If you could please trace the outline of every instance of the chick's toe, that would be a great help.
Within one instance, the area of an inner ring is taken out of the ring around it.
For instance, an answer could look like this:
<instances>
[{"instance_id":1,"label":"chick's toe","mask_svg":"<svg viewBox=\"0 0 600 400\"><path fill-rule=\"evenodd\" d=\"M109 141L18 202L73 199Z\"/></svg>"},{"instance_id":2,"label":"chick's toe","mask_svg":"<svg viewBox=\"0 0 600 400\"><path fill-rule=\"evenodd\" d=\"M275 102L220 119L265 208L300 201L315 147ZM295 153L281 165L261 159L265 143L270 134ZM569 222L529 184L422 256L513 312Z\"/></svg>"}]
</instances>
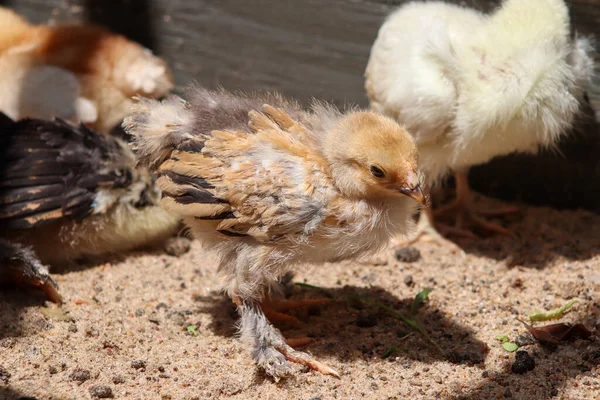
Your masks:
<instances>
[{"instance_id":1,"label":"chick's toe","mask_svg":"<svg viewBox=\"0 0 600 400\"><path fill-rule=\"evenodd\" d=\"M35 254L32 249L23 246L15 243L0 239L0 272L0 281L6 281L24 286L32 286L37 287L43 290L51 301L58 303L62 303L62 298L58 291L58 284L52 279L46 266L42 264Z\"/></svg>"},{"instance_id":2,"label":"chick's toe","mask_svg":"<svg viewBox=\"0 0 600 400\"><path fill-rule=\"evenodd\" d=\"M286 312L292 311L297 309L310 307L328 303L333 300L329 298L309 299L287 300L274 300L269 297L266 297L261 303L261 308L268 319L270 321L274 323L290 323L295 325L299 325L302 323L296 317L286 314Z\"/></svg>"},{"instance_id":3,"label":"chick's toe","mask_svg":"<svg viewBox=\"0 0 600 400\"><path fill-rule=\"evenodd\" d=\"M241 316L240 329L242 339L250 343L252 350L252 357L256 364L263 368L266 374L277 380L293 372L293 368L290 362L301 364L321 373L339 377L338 373L331 368L315 360L308 354L294 350L289 344L302 345L307 343L301 338L290 339L288 343L279 330L271 325L261 308L255 304L244 302L238 309Z\"/></svg>"}]
</instances>

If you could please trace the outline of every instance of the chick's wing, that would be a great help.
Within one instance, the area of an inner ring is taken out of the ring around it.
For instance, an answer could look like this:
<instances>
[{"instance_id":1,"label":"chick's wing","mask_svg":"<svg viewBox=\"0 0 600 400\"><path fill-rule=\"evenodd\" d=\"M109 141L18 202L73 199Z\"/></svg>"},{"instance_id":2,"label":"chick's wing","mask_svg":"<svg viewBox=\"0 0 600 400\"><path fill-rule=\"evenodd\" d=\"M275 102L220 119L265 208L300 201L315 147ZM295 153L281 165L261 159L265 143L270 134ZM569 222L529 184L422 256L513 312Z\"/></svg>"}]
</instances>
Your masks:
<instances>
[{"instance_id":1,"label":"chick's wing","mask_svg":"<svg viewBox=\"0 0 600 400\"><path fill-rule=\"evenodd\" d=\"M125 187L131 182L132 176L131 168L113 163L120 152L119 145L114 139L96 134L83 125L75 126L61 120L49 121L26 119L15 122L4 116L0 121L0 151L2 155L0 163L0 223L4 228L17 229L30 228L63 218L82 218L93 212L98 193L102 189Z\"/></svg>"},{"instance_id":2,"label":"chick's wing","mask_svg":"<svg viewBox=\"0 0 600 400\"><path fill-rule=\"evenodd\" d=\"M208 220L221 220L216 229L228 236L250 236L262 242L281 240L299 240L303 235L317 228L324 217L325 189L328 179L327 168L320 154L316 151L310 135L306 128L283 111L266 105L263 113L253 111L249 113L250 131L213 131L207 135L190 138L177 146L170 156L158 169L160 177L157 182L163 191L161 203L166 209L187 217Z\"/></svg>"}]
</instances>

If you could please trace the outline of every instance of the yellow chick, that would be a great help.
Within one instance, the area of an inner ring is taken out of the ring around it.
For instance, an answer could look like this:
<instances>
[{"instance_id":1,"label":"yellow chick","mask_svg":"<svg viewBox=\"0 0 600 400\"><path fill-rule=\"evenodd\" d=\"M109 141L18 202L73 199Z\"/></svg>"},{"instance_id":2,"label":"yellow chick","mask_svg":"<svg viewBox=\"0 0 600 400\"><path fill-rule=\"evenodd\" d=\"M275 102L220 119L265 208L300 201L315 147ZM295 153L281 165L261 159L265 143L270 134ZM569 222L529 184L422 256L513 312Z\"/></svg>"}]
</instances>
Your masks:
<instances>
[{"instance_id":1,"label":"yellow chick","mask_svg":"<svg viewBox=\"0 0 600 400\"><path fill-rule=\"evenodd\" d=\"M196 238L219 255L222 287L238 306L241 338L251 346L253 360L276 380L292 371L290 362L303 364L323 373L337 375L335 371L304 353L294 350L266 318L261 303L266 292L276 288L278 279L301 263L319 263L349 259L379 250L393 234L408 234L413 226L411 218L418 202L424 203L417 163L417 151L412 137L393 120L373 112L358 111L342 112L330 105L315 103L309 110L303 110L298 104L275 95L256 96L234 95L227 92L192 88L189 93L190 104L175 96L165 101L141 100L125 123L125 127L134 137L133 141L140 163L158 174L157 182L162 191L161 207L181 216Z\"/></svg>"},{"instance_id":2,"label":"yellow chick","mask_svg":"<svg viewBox=\"0 0 600 400\"><path fill-rule=\"evenodd\" d=\"M9 9L0 6L0 88L4 90L0 103L0 110L13 119L28 117L47 119L58 117L86 123L95 130L105 133L119 125L132 105L131 97L137 95L159 98L165 96L174 86L171 73L165 62L140 45L100 27L92 25L55 26L33 25Z\"/></svg>"},{"instance_id":3,"label":"yellow chick","mask_svg":"<svg viewBox=\"0 0 600 400\"><path fill-rule=\"evenodd\" d=\"M460 6L441 2L413 2L402 6L389 16L381 28L374 44L365 74L367 91L372 108L395 118L413 134L419 150L420 164L429 185L435 184L450 172L454 172L457 194L455 203L438 211L436 215L450 213L457 214L457 228L464 222L491 233L511 234L511 232L476 215L472 210L467 175L470 167L513 152L536 152L541 148L553 147L568 130L578 110L584 87L588 84L594 67L590 54L591 46L585 38L571 38L568 9L563 0L505 0L497 10L489 15ZM430 209L420 217L421 231L429 230L439 239L432 227L433 216ZM470 231L446 226L445 232L475 237ZM514 207L503 212L515 212Z\"/></svg>"},{"instance_id":4,"label":"yellow chick","mask_svg":"<svg viewBox=\"0 0 600 400\"><path fill-rule=\"evenodd\" d=\"M136 159L126 143L108 135L98 134L81 125L73 125L60 120L50 121L27 119L15 122L2 115L0 123L0 217L0 277L42 287L53 301L61 301L56 286L44 264L56 265L80 258L118 252L165 241L180 229L180 218L159 207L160 190L156 186L154 178L147 171L135 169Z\"/></svg>"}]
</instances>

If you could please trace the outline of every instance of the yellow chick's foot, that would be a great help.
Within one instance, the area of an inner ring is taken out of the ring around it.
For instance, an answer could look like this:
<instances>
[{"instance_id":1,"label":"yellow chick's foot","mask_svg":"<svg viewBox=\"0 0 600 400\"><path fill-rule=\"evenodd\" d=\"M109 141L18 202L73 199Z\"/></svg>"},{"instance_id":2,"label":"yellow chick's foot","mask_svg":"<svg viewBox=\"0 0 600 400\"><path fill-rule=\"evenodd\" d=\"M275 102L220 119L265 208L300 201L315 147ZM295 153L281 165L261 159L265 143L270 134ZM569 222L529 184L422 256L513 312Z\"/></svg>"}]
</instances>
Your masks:
<instances>
[{"instance_id":1,"label":"yellow chick's foot","mask_svg":"<svg viewBox=\"0 0 600 400\"><path fill-rule=\"evenodd\" d=\"M339 377L337 371L314 359L308 354L294 350L291 345L308 345L307 338L285 339L279 330L271 325L260 307L249 302L244 302L237 308L241 316L240 325L241 338L252 346L252 358L258 366L264 369L265 373L277 381L284 376L292 374L293 370L291 363L301 364L323 374Z\"/></svg>"},{"instance_id":2,"label":"yellow chick's foot","mask_svg":"<svg viewBox=\"0 0 600 400\"><path fill-rule=\"evenodd\" d=\"M294 350L287 346L284 353L287 360L296 363L308 366L311 369L321 373L325 375L331 375L340 378L340 376L338 372L326 365L314 359L309 355L305 353Z\"/></svg>"},{"instance_id":3,"label":"yellow chick's foot","mask_svg":"<svg viewBox=\"0 0 600 400\"><path fill-rule=\"evenodd\" d=\"M467 226L476 231L480 231L487 235L500 234L510 236L516 236L513 232L497 224L488 221L478 215L465 204L460 202L456 202L438 209L434 213L436 218L443 215L454 214L456 217L456 223L455 227L446 230L447 235L458 234L466 237L477 238L477 236L465 228ZM497 216L512 213L508 210L495 210L488 213L481 213L490 216ZM465 232L469 232L471 235L465 235Z\"/></svg>"},{"instance_id":4,"label":"yellow chick's foot","mask_svg":"<svg viewBox=\"0 0 600 400\"><path fill-rule=\"evenodd\" d=\"M517 207L511 206L500 209L483 212L476 212L472 210L472 197L468 182L468 171L455 171L456 193L456 200L452 203L441 207L433 212L436 218L447 215L452 215L456 217L456 223L455 227L461 230L465 230L465 225L487 234L500 234L514 237L516 235L509 230L497 224L488 221L476 214L486 215L490 217L499 216L521 212Z\"/></svg>"},{"instance_id":5,"label":"yellow chick's foot","mask_svg":"<svg viewBox=\"0 0 600 400\"><path fill-rule=\"evenodd\" d=\"M267 295L261 303L261 308L268 320L274 323L284 323L296 325L300 325L302 323L295 317L284 313L297 309L329 303L333 300L328 298L291 300L275 301L268 296Z\"/></svg>"},{"instance_id":6,"label":"yellow chick's foot","mask_svg":"<svg viewBox=\"0 0 600 400\"><path fill-rule=\"evenodd\" d=\"M62 298L58 291L58 286L49 273L48 268L42 264L32 249L0 238L0 263L7 268L7 273L0 273L10 281L18 285L27 286L34 286L43 290L50 300L58 304L62 303Z\"/></svg>"},{"instance_id":7,"label":"yellow chick's foot","mask_svg":"<svg viewBox=\"0 0 600 400\"><path fill-rule=\"evenodd\" d=\"M475 239L478 237L470 231L438 223L434 223L433 215L430 207L424 207L421 211L418 224L415 232L410 239L401 241L397 240L393 241L392 244L395 248L410 246L420 241L435 242L445 247L448 247L459 253L464 253L462 249L455 243L445 237L452 235L471 239Z\"/></svg>"}]
</instances>

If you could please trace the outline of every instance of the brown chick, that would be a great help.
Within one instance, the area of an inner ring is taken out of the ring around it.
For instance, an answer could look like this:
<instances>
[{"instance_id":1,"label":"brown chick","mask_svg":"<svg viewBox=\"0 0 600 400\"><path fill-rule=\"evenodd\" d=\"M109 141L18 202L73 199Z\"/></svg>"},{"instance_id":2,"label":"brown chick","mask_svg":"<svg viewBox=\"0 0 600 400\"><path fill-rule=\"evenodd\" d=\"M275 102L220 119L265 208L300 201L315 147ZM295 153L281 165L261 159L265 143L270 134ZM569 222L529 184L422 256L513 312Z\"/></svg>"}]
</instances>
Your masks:
<instances>
[{"instance_id":1,"label":"brown chick","mask_svg":"<svg viewBox=\"0 0 600 400\"><path fill-rule=\"evenodd\" d=\"M418 202L424 203L417 163L417 150L412 137L394 121L377 113L352 110L344 114L328 104L316 103L306 111L297 104L275 95L256 97L192 88L189 93L190 104L174 96L165 101L141 100L125 123L125 127L134 137L135 150L141 164L149 167L159 175L157 182L162 191L161 205L167 210L181 216L196 238L218 255L222 289L239 305L241 338L251 346L253 360L276 380L292 371L290 362L303 364L326 374L339 375L334 370L291 348L280 332L269 323L260 304L266 293L276 288L279 278L302 263L321 263L349 259L379 250L393 234L408 234L413 226L411 218Z\"/></svg>"},{"instance_id":2,"label":"brown chick","mask_svg":"<svg viewBox=\"0 0 600 400\"><path fill-rule=\"evenodd\" d=\"M17 14L6 8L0 7L0 66L4 58L11 60L11 65L20 62L29 75L40 75L39 69L44 69L43 77L58 75L60 81L69 81L68 90L60 90L78 99L82 98L91 102L96 109L96 118L90 126L101 132L107 132L122 121L132 104L131 97L135 95L159 98L166 95L173 87L173 80L171 72L165 62L140 45L100 27L91 25L75 26L54 26L32 25ZM11 84L15 79L10 72L17 69L13 67L7 71L5 67L0 77L0 87ZM48 103L55 103L57 89L44 91L45 85L38 84L38 89L47 94ZM45 119L45 115L28 113L17 115L7 112L12 118L34 117ZM78 87L73 90L71 81L65 75L74 77ZM53 79L46 79L49 85L53 83ZM55 83L53 88L62 87ZM53 115L61 118L65 115ZM87 116L93 115L88 111Z\"/></svg>"},{"instance_id":3,"label":"brown chick","mask_svg":"<svg viewBox=\"0 0 600 400\"><path fill-rule=\"evenodd\" d=\"M146 171L135 169L135 156L124 142L108 135L98 134L81 125L75 125L59 120L49 121L27 119L15 122L1 115L0 131L0 279L41 287L53 301L61 301L56 285L49 275L45 264L58 266L72 260L128 250L142 246L164 242L180 229L179 217L164 210L158 204L160 193L153 176Z\"/></svg>"}]
</instances>

